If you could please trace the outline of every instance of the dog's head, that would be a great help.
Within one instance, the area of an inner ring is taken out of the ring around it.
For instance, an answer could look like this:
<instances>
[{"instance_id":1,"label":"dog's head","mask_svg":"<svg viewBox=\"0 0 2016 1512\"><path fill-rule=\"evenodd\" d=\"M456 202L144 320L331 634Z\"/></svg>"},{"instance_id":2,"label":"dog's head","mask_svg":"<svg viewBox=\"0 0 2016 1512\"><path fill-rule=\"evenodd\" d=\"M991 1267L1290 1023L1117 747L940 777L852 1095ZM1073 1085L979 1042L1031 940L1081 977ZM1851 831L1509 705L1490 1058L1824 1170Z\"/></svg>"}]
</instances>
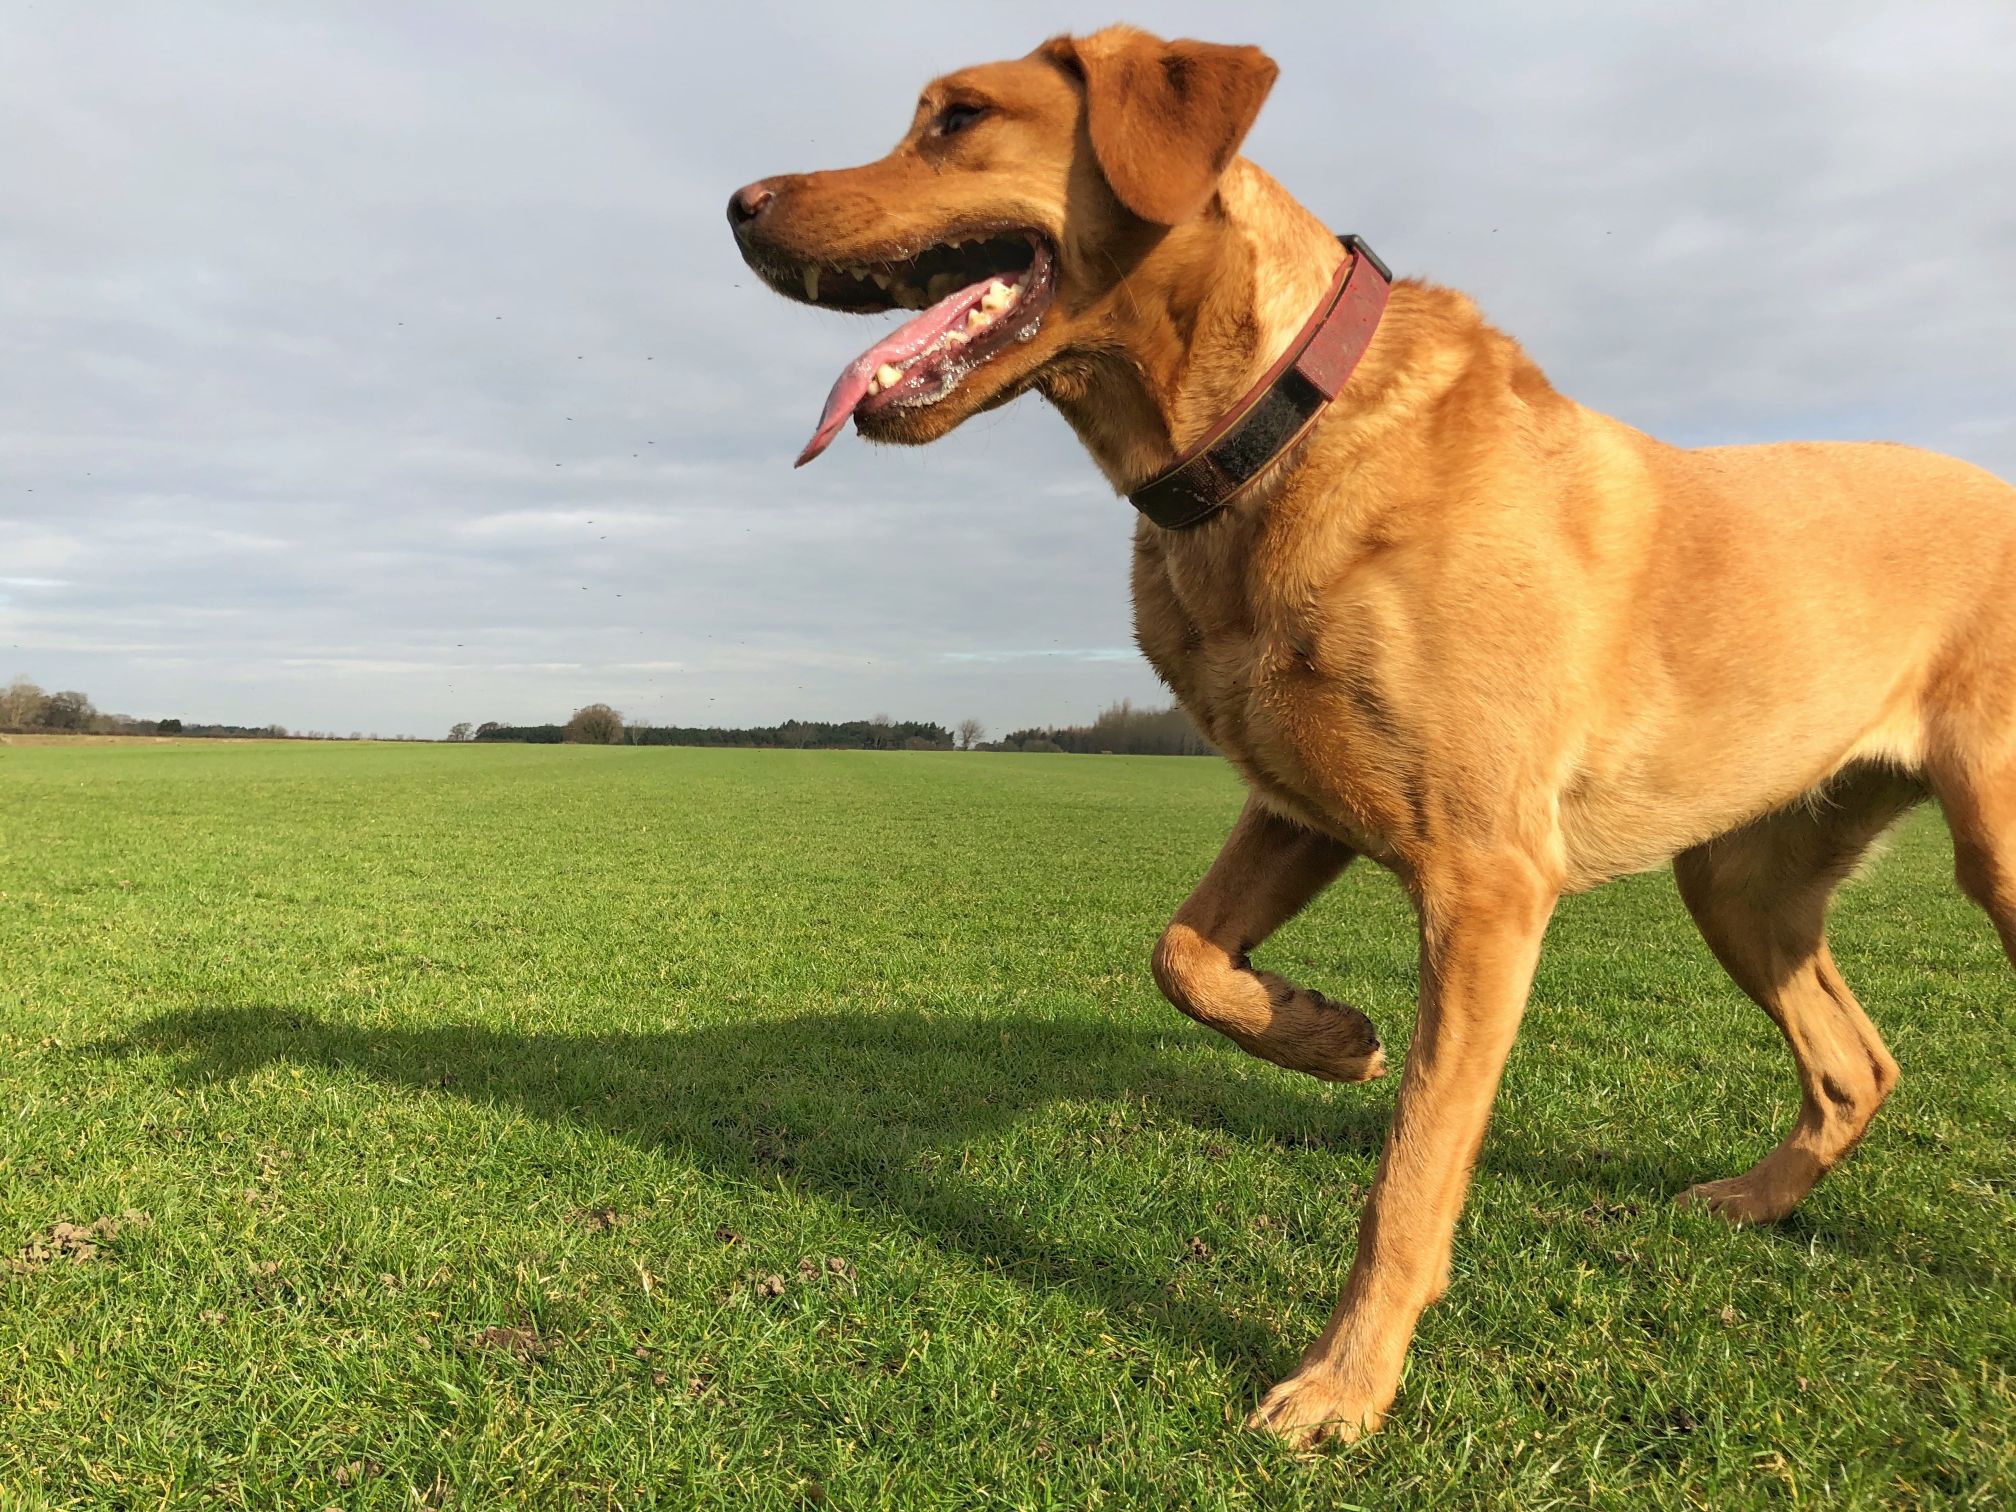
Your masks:
<instances>
[{"instance_id":1,"label":"dog's head","mask_svg":"<svg viewBox=\"0 0 2016 1512\"><path fill-rule=\"evenodd\" d=\"M1043 384L1073 359L1114 344L1112 304L1130 274L1172 231L1208 216L1219 182L1273 83L1276 65L1257 49L1162 39L1118 26L1084 38L1055 38L1021 60L975 66L944 76L924 88L907 134L887 157L859 168L766 178L735 192L727 211L743 258L777 293L829 309L865 313L902 308L921 312L842 371L800 464L822 452L850 416L870 440L918 444L939 438L969 416Z\"/></svg>"}]
</instances>

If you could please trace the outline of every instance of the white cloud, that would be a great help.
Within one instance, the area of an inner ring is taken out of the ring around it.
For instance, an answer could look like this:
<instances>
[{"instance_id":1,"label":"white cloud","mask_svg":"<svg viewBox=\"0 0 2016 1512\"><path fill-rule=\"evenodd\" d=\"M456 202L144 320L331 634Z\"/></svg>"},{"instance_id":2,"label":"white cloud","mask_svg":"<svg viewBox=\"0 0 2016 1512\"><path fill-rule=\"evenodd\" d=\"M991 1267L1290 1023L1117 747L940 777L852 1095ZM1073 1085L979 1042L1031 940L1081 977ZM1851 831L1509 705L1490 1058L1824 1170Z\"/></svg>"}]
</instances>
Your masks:
<instances>
[{"instance_id":1,"label":"white cloud","mask_svg":"<svg viewBox=\"0 0 2016 1512\"><path fill-rule=\"evenodd\" d=\"M996 663L1048 658L1070 661L1102 662L1133 661L1140 655L1134 647L1092 648L1009 649L939 653L942 660L953 663Z\"/></svg>"}]
</instances>

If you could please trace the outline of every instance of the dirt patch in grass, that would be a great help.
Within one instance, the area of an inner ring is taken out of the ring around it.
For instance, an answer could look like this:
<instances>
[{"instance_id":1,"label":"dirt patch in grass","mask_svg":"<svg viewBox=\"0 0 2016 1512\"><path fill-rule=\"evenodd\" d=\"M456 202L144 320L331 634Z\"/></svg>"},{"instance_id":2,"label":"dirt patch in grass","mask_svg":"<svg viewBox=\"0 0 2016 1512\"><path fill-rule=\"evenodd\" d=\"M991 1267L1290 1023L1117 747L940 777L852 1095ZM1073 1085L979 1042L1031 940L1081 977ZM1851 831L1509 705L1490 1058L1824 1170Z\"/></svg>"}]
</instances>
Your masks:
<instances>
[{"instance_id":1,"label":"dirt patch in grass","mask_svg":"<svg viewBox=\"0 0 2016 1512\"><path fill-rule=\"evenodd\" d=\"M481 1331L465 1348L466 1352L506 1352L523 1359L544 1358L552 1347L532 1329L527 1327L491 1326Z\"/></svg>"},{"instance_id":2,"label":"dirt patch in grass","mask_svg":"<svg viewBox=\"0 0 2016 1512\"><path fill-rule=\"evenodd\" d=\"M59 1262L82 1263L111 1258L113 1242L123 1233L148 1227L153 1220L143 1212L128 1211L117 1215L102 1216L87 1224L78 1224L65 1220L57 1221L22 1245L9 1266L16 1271L31 1271Z\"/></svg>"}]
</instances>

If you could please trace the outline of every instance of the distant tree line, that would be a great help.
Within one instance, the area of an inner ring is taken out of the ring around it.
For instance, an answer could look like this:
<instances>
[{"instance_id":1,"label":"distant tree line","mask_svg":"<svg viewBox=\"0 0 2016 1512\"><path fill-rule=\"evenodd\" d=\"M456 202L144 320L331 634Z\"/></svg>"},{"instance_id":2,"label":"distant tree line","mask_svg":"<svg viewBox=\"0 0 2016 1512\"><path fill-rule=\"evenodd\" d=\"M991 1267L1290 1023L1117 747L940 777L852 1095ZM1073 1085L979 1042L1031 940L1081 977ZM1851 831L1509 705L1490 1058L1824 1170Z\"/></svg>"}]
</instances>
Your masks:
<instances>
[{"instance_id":1,"label":"distant tree line","mask_svg":"<svg viewBox=\"0 0 2016 1512\"><path fill-rule=\"evenodd\" d=\"M508 725L497 722L455 724L447 738L451 741L657 745L774 749L955 750L1174 755L1213 755L1213 749L1179 707L1139 708L1126 699L1103 710L1090 725L1016 730L1000 742L984 743L984 728L978 720L964 719L955 730L933 722L898 721L885 714L844 722L790 720L776 725L755 727L694 727L626 723L619 712L604 702L581 707L564 724Z\"/></svg>"},{"instance_id":2,"label":"distant tree line","mask_svg":"<svg viewBox=\"0 0 2016 1512\"><path fill-rule=\"evenodd\" d=\"M631 723L606 702L581 706L563 723L523 725L457 723L447 732L447 741L656 745L773 749L1049 752L1175 755L1207 755L1213 751L1179 707L1138 708L1125 699L1108 707L1089 725L1022 729L990 744L980 721L968 718L953 728L931 721L897 720L883 713L847 722L789 720L774 725L750 727L701 727ZM291 731L278 723L256 727L168 718L144 719L98 710L87 695L76 690L46 691L24 675L0 687L0 733L54 733L227 738L379 740L379 734Z\"/></svg>"},{"instance_id":3,"label":"distant tree line","mask_svg":"<svg viewBox=\"0 0 2016 1512\"><path fill-rule=\"evenodd\" d=\"M0 688L0 733L47 734L101 734L131 736L176 736L194 738L366 740L364 732L292 731L278 722L258 727L171 718L149 719L98 710L88 695L74 690L47 692L26 676L18 676ZM410 740L415 737L400 735L391 739ZM381 738L374 732L368 738L375 741Z\"/></svg>"},{"instance_id":4,"label":"distant tree line","mask_svg":"<svg viewBox=\"0 0 2016 1512\"><path fill-rule=\"evenodd\" d=\"M879 714L863 720L836 722L790 720L776 725L755 727L691 727L626 723L618 712L606 704L592 704L577 710L567 723L518 726L486 721L465 737L451 732L450 739L469 738L479 742L568 743L693 746L779 749L954 750L954 732L934 722L900 721Z\"/></svg>"},{"instance_id":5,"label":"distant tree line","mask_svg":"<svg viewBox=\"0 0 2016 1512\"><path fill-rule=\"evenodd\" d=\"M1204 755L1216 754L1183 710L1174 704L1160 708L1138 708L1124 699L1101 712L1090 725L1036 728L1013 731L997 744L980 749L1029 752L1061 752L1087 754Z\"/></svg>"},{"instance_id":6,"label":"distant tree line","mask_svg":"<svg viewBox=\"0 0 2016 1512\"><path fill-rule=\"evenodd\" d=\"M90 697L79 690L46 691L26 676L18 676L0 689L0 732L50 734L170 735L248 738L288 738L290 733L280 724L256 727L186 722L177 718L153 720L98 710Z\"/></svg>"},{"instance_id":7,"label":"distant tree line","mask_svg":"<svg viewBox=\"0 0 2016 1512\"><path fill-rule=\"evenodd\" d=\"M87 695L74 690L47 692L25 676L18 676L0 691L0 727L12 731L87 732L95 730L101 720L118 716L101 716Z\"/></svg>"}]
</instances>

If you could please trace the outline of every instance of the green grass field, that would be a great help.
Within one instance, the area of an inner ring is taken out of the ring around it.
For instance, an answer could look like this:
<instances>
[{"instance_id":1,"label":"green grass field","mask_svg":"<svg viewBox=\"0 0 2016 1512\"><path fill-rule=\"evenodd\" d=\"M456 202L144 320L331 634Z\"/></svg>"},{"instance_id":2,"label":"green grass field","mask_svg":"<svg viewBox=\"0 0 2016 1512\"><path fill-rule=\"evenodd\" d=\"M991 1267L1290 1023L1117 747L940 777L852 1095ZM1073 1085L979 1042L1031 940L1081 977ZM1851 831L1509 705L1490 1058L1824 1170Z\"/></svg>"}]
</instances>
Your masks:
<instances>
[{"instance_id":1,"label":"green grass field","mask_svg":"<svg viewBox=\"0 0 2016 1512\"><path fill-rule=\"evenodd\" d=\"M1331 1089L1247 1059L1160 1002L1147 951L1238 810L1236 780L1214 760L190 743L0 748L0 1505L894 1507L2011 1505L2016 1489L2016 985L1985 921L1956 894L1937 814L1921 813L1836 912L1835 949L1906 1071L1864 1150L1782 1227L1737 1232L1669 1203L1690 1182L1743 1170L1790 1123L1797 1091L1775 1031L1714 966L1661 874L1562 906L1459 1235L1454 1288L1424 1320L1391 1427L1357 1448L1301 1458L1236 1424L1322 1323L1344 1272L1397 1081ZM1397 1050L1412 1023L1412 917L1393 879L1363 866L1261 952L1263 962L1363 1005Z\"/></svg>"}]
</instances>

